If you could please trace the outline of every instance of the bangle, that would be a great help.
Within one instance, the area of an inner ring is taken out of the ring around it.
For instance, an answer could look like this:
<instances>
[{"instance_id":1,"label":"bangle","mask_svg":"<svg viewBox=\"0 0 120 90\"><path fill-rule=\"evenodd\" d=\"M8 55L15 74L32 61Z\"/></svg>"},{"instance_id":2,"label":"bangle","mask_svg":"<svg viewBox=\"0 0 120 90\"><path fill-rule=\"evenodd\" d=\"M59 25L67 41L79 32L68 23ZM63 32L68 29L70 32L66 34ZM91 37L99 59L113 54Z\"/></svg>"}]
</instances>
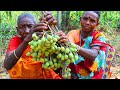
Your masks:
<instances>
[{"instance_id":1,"label":"bangle","mask_svg":"<svg viewBox=\"0 0 120 90\"><path fill-rule=\"evenodd\" d=\"M19 59L16 54L14 49L14 57L15 55L16 59Z\"/></svg>"},{"instance_id":2,"label":"bangle","mask_svg":"<svg viewBox=\"0 0 120 90\"><path fill-rule=\"evenodd\" d=\"M80 46L76 45L77 49L77 53L80 49Z\"/></svg>"}]
</instances>

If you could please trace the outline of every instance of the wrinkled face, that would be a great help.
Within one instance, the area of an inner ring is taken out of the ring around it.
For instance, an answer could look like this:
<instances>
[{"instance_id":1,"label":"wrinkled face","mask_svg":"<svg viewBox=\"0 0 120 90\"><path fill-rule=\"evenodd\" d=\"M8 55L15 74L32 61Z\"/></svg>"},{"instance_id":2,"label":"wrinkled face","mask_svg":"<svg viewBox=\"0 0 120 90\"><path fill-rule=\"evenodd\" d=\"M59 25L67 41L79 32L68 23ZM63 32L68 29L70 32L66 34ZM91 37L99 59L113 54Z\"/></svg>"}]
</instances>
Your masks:
<instances>
[{"instance_id":1,"label":"wrinkled face","mask_svg":"<svg viewBox=\"0 0 120 90\"><path fill-rule=\"evenodd\" d=\"M80 22L82 29L83 30L89 32L93 31L94 30L97 25L98 27L99 22L98 21L98 16L95 12L91 11L86 11L82 17L81 16Z\"/></svg>"},{"instance_id":2,"label":"wrinkled face","mask_svg":"<svg viewBox=\"0 0 120 90\"><path fill-rule=\"evenodd\" d=\"M30 31L30 30L35 24L34 20L30 18L25 18L27 17L23 18L19 21L17 28L16 26L18 34L24 39L28 34Z\"/></svg>"}]
</instances>

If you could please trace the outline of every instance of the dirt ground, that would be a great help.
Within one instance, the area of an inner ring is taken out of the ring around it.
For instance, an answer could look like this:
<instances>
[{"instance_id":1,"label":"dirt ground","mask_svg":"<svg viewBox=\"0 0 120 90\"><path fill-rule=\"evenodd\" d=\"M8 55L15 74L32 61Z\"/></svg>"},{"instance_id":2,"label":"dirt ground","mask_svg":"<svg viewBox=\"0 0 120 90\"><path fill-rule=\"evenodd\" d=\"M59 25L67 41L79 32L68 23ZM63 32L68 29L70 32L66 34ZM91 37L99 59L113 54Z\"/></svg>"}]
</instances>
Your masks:
<instances>
[{"instance_id":1,"label":"dirt ground","mask_svg":"<svg viewBox=\"0 0 120 90\"><path fill-rule=\"evenodd\" d=\"M115 67L111 67L111 70L112 74L110 79L120 79L120 64L116 64Z\"/></svg>"},{"instance_id":2,"label":"dirt ground","mask_svg":"<svg viewBox=\"0 0 120 90\"><path fill-rule=\"evenodd\" d=\"M3 67L3 63L4 57L3 55L0 61L0 79L9 79L9 77L6 71Z\"/></svg>"}]
</instances>

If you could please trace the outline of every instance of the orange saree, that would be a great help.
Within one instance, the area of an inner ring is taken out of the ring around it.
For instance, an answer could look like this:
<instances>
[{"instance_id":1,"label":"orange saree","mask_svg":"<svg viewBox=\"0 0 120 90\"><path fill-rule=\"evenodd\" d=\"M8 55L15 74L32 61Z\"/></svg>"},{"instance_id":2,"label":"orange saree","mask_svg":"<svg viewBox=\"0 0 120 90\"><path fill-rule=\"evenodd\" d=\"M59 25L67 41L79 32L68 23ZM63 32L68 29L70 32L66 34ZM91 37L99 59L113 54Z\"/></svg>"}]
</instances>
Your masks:
<instances>
[{"instance_id":1,"label":"orange saree","mask_svg":"<svg viewBox=\"0 0 120 90\"><path fill-rule=\"evenodd\" d=\"M33 61L31 56L26 56L26 54L29 50L30 52L30 48L28 45L22 55L18 61L11 70L8 70L8 73L10 77L10 79L61 79L59 75L57 74L51 69L47 70L49 69L43 69L42 67L42 63L39 61ZM17 48L20 44L22 42L20 38L18 36L14 36L16 37L11 38L9 43L8 45L8 49L6 53L11 50L13 50Z\"/></svg>"}]
</instances>

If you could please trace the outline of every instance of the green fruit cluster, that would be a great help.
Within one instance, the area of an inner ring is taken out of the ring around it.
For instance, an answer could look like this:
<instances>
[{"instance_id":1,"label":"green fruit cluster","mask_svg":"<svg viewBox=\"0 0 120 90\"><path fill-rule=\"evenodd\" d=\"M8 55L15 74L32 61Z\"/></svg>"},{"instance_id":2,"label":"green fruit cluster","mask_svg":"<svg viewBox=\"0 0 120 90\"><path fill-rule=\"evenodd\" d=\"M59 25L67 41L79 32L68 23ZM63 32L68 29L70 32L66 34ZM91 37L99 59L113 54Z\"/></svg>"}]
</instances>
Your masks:
<instances>
[{"instance_id":1,"label":"green fruit cluster","mask_svg":"<svg viewBox=\"0 0 120 90\"><path fill-rule=\"evenodd\" d=\"M72 63L76 60L78 60L77 48L75 44L72 43L60 44L57 42L60 38L58 35L54 34L52 34L46 31L44 35L42 36L38 36L35 32L32 36L33 40L28 43L29 44L31 49L29 53L28 51L26 54L28 56L32 56L32 59L35 61L39 61L43 63L42 66L42 68L50 69L51 68L55 70L59 69L57 68L62 68L63 70L62 69L62 74L63 78L69 78L71 76L70 71L71 71L69 67L68 69L67 66L71 63ZM41 55L44 55L44 57L41 57Z\"/></svg>"}]
</instances>

